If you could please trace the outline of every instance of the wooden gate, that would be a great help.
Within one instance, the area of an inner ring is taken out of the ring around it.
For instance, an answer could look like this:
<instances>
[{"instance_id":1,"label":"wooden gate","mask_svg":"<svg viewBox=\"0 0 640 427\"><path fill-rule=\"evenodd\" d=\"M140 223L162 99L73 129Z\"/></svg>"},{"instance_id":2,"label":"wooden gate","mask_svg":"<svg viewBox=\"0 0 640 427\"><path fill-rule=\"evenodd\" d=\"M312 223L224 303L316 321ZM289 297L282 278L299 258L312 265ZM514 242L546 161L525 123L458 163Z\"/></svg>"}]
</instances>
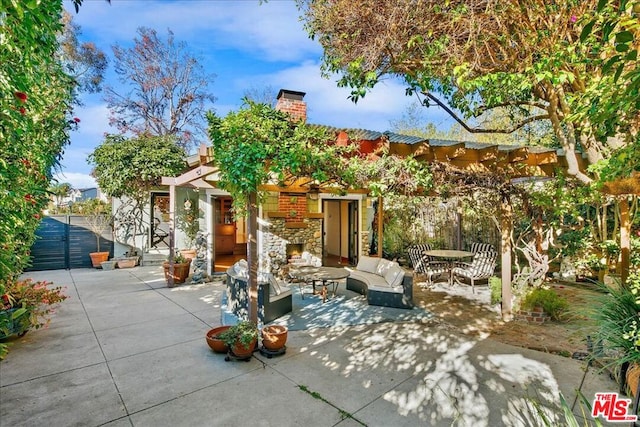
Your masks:
<instances>
[{"instance_id":1,"label":"wooden gate","mask_svg":"<svg viewBox=\"0 0 640 427\"><path fill-rule=\"evenodd\" d=\"M83 268L93 267L88 253L97 251L97 242L95 234L89 229L84 216L74 215L45 216L36 232L36 241L31 248L32 265L25 271L34 271L58 269ZM110 234L102 234L100 242L100 251L110 251L110 257L113 257L113 242Z\"/></svg>"}]
</instances>

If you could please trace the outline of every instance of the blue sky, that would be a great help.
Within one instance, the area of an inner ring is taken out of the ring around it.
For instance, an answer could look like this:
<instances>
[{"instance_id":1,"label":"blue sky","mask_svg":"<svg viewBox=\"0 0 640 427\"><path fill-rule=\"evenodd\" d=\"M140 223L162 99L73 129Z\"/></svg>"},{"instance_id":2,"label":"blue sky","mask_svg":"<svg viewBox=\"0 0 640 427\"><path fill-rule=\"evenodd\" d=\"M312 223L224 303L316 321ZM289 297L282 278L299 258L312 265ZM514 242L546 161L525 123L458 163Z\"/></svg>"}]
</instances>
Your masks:
<instances>
[{"instance_id":1,"label":"blue sky","mask_svg":"<svg viewBox=\"0 0 640 427\"><path fill-rule=\"evenodd\" d=\"M110 63L106 76L107 83L116 86L111 47L115 43L127 47L131 45L139 26L155 28L164 40L168 29L173 30L176 41L185 41L190 51L199 58L207 73L214 73L216 77L209 89L218 99L212 106L220 116L240 107L246 89L270 86L276 90L282 88L305 92L308 111L308 122L339 127L360 128L382 131L390 129L390 121L400 118L405 109L415 98L405 97L402 83L390 80L384 82L356 104L347 99L350 90L338 88L334 79L323 79L320 74L320 59L323 51L318 43L309 39L299 19L299 13L292 0L274 0L261 4L256 0L183 0L179 1L127 0L111 0L111 4L101 0L85 0L77 15L70 1L64 0L65 8L73 13L74 20L82 29L81 41L94 41L109 57ZM92 187L96 184L89 175L91 168L85 158L102 140L104 134L116 132L108 124L108 111L101 94L83 96L84 106L76 109L75 115L81 119L80 129L72 134L71 145L67 147L61 165L63 170L58 176L59 182L70 182L74 188ZM433 107L426 110L428 120L437 126L448 128L451 122L444 112Z\"/></svg>"}]
</instances>

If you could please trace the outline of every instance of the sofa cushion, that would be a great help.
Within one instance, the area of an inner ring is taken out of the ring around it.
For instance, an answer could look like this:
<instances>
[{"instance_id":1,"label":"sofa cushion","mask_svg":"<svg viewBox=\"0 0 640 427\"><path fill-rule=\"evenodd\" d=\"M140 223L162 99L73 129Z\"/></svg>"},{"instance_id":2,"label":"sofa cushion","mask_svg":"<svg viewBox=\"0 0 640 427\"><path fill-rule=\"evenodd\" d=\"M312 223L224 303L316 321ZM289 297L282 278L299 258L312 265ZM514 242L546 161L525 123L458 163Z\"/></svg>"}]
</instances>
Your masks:
<instances>
[{"instance_id":1,"label":"sofa cushion","mask_svg":"<svg viewBox=\"0 0 640 427\"><path fill-rule=\"evenodd\" d=\"M387 283L392 287L402 286L402 281L404 277L404 270L398 265L391 265L388 269L384 277Z\"/></svg>"},{"instance_id":2,"label":"sofa cushion","mask_svg":"<svg viewBox=\"0 0 640 427\"><path fill-rule=\"evenodd\" d=\"M375 257L361 256L359 260L356 268L360 271L371 273L376 273L377 268L379 263L382 259Z\"/></svg>"},{"instance_id":3,"label":"sofa cushion","mask_svg":"<svg viewBox=\"0 0 640 427\"><path fill-rule=\"evenodd\" d=\"M380 259L376 270L375 273L384 278L386 274L389 269L393 266L399 266L399 264L393 261L391 261L384 259Z\"/></svg>"},{"instance_id":4,"label":"sofa cushion","mask_svg":"<svg viewBox=\"0 0 640 427\"><path fill-rule=\"evenodd\" d=\"M382 284L374 285L369 285L368 287L368 291L371 292L376 292L399 293L403 293L403 289L402 288L394 287L389 286L386 281L382 281L384 282Z\"/></svg>"},{"instance_id":5,"label":"sofa cushion","mask_svg":"<svg viewBox=\"0 0 640 427\"><path fill-rule=\"evenodd\" d=\"M268 280L269 280L270 289L270 294L273 295L279 295L282 291L281 287L276 278L273 274L269 274Z\"/></svg>"},{"instance_id":6,"label":"sofa cushion","mask_svg":"<svg viewBox=\"0 0 640 427\"><path fill-rule=\"evenodd\" d=\"M389 286L384 278L376 274L372 273L362 272L358 271L354 271L350 273L350 277L356 280L358 280L364 283L369 287L374 286L384 286L388 287Z\"/></svg>"}]
</instances>

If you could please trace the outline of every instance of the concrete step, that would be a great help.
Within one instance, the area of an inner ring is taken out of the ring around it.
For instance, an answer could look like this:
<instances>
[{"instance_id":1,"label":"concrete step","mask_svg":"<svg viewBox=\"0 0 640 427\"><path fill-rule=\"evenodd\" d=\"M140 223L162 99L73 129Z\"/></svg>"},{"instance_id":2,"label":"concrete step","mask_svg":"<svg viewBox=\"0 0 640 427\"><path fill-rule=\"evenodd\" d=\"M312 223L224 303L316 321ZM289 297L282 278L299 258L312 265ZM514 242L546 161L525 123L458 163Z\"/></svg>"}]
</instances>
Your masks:
<instances>
[{"instance_id":1,"label":"concrete step","mask_svg":"<svg viewBox=\"0 0 640 427\"><path fill-rule=\"evenodd\" d=\"M142 265L145 266L162 265L167 259L167 255L163 254L145 253L143 256Z\"/></svg>"}]
</instances>

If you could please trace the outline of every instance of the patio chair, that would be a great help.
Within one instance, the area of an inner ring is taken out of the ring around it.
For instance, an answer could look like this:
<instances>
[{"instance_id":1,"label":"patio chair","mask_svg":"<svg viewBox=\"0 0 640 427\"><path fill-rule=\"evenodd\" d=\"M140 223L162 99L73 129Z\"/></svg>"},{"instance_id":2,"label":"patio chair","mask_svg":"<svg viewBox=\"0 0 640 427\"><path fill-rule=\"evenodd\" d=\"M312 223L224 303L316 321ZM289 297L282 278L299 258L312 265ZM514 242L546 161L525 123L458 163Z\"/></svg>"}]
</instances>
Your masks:
<instances>
[{"instance_id":1,"label":"patio chair","mask_svg":"<svg viewBox=\"0 0 640 427\"><path fill-rule=\"evenodd\" d=\"M494 245L487 243L473 242L475 243L472 243L470 248L470 252L472 252L475 254L480 252L484 252L495 251Z\"/></svg>"},{"instance_id":2,"label":"patio chair","mask_svg":"<svg viewBox=\"0 0 640 427\"><path fill-rule=\"evenodd\" d=\"M483 251L475 254L471 263L457 263L457 266L452 269L452 274L455 282L459 284L464 284L461 279L465 279L469 280L473 291L475 294L475 282L482 280L489 279L494 273L496 266L497 253L494 251Z\"/></svg>"},{"instance_id":3,"label":"patio chair","mask_svg":"<svg viewBox=\"0 0 640 427\"><path fill-rule=\"evenodd\" d=\"M426 277L428 286L433 285L433 279L439 277L443 274L448 271L448 263L434 260L424 253L432 249L429 244L417 244L408 248L407 251L409 257L415 274L419 275L423 275Z\"/></svg>"}]
</instances>

